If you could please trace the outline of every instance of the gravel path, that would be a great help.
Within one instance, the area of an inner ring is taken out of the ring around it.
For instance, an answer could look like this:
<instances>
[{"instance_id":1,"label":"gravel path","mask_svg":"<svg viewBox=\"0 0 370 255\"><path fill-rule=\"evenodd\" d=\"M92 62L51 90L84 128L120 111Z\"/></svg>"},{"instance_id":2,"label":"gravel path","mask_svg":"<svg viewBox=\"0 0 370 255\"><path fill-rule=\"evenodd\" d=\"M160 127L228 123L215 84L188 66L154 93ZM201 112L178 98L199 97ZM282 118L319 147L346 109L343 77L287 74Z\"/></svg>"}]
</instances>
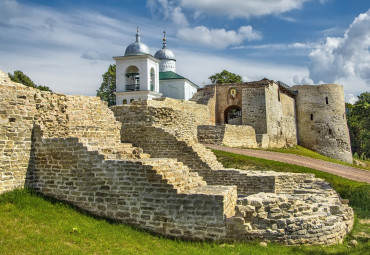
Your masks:
<instances>
[{"instance_id":1,"label":"gravel path","mask_svg":"<svg viewBox=\"0 0 370 255\"><path fill-rule=\"evenodd\" d=\"M207 147L212 149L224 151L249 156L282 162L287 163L303 166L334 174L342 177L357 181L363 182L370 183L370 171L363 170L351 167L328 162L326 161L311 158L297 155L289 154L268 151L234 148L227 147L211 144L203 144Z\"/></svg>"}]
</instances>

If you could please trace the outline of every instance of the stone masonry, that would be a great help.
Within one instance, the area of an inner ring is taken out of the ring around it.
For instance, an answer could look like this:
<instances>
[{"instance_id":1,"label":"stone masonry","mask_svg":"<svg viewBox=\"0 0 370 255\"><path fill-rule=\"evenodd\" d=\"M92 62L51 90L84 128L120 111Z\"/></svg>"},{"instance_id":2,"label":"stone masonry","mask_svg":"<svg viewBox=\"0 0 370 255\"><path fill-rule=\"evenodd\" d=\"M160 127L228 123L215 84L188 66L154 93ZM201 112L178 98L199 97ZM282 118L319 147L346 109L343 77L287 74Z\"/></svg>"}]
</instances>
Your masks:
<instances>
[{"instance_id":1,"label":"stone masonry","mask_svg":"<svg viewBox=\"0 0 370 255\"><path fill-rule=\"evenodd\" d=\"M269 240L287 244L331 244L340 242L353 225L353 210L342 202L339 196L327 183L310 175L225 169L217 161L213 153L197 143L197 126L208 125L209 115L207 107L191 102L165 99L135 103L127 107L113 107L113 112L97 97L71 96L41 91L11 82L5 73L0 73L0 193L27 186L45 195L68 202L95 215L110 218L137 226L165 236L193 240L221 241L248 240ZM155 149L155 140L158 145ZM150 155L152 151L156 156Z\"/></svg>"},{"instance_id":2,"label":"stone masonry","mask_svg":"<svg viewBox=\"0 0 370 255\"><path fill-rule=\"evenodd\" d=\"M333 84L325 84L323 85L298 85L293 87L297 92L297 120L299 144L307 148L318 152L324 155L350 163L352 163L352 155L345 111L345 104L343 88L341 85Z\"/></svg>"}]
</instances>

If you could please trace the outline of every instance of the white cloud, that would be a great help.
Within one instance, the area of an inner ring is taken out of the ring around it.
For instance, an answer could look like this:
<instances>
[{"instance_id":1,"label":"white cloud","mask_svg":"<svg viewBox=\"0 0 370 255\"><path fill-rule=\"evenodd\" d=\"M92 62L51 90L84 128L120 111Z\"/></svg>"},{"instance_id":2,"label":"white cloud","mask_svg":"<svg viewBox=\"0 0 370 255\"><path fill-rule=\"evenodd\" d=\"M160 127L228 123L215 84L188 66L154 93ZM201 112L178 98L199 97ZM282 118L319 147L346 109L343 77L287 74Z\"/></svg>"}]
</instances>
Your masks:
<instances>
[{"instance_id":1,"label":"white cloud","mask_svg":"<svg viewBox=\"0 0 370 255\"><path fill-rule=\"evenodd\" d=\"M261 34L258 32L253 30L252 26L243 26L238 29L238 31L221 29L209 29L203 26L199 26L192 28L183 28L178 31L177 36L179 39L211 47L220 49L225 48L231 45L237 45L241 43L245 40L251 41L252 40L258 40L262 38Z\"/></svg>"},{"instance_id":2,"label":"white cloud","mask_svg":"<svg viewBox=\"0 0 370 255\"><path fill-rule=\"evenodd\" d=\"M248 45L236 46L231 49L233 49L237 50L242 49L264 50L282 50L301 49L310 49L317 48L318 44L314 43L293 43L289 44L270 44L252 45Z\"/></svg>"},{"instance_id":3,"label":"white cloud","mask_svg":"<svg viewBox=\"0 0 370 255\"><path fill-rule=\"evenodd\" d=\"M293 78L293 81L295 85L312 85L314 84L313 80L312 80L307 76L300 77L297 75L296 74Z\"/></svg>"},{"instance_id":4,"label":"white cloud","mask_svg":"<svg viewBox=\"0 0 370 255\"><path fill-rule=\"evenodd\" d=\"M358 100L359 99L352 94L346 94L345 97L345 101L351 104L353 104L357 102Z\"/></svg>"},{"instance_id":5,"label":"white cloud","mask_svg":"<svg viewBox=\"0 0 370 255\"><path fill-rule=\"evenodd\" d=\"M224 69L242 76L244 81L254 81L266 78L271 79L276 81L280 80L289 85L294 85L293 74L297 75L300 77L308 76L308 71L306 67L296 65L276 64L270 63L263 61L255 61L228 56L228 57L205 53L190 51L178 50L176 51L177 63L176 69L179 74L188 78L200 86L202 86L203 82L206 84L210 84L208 77Z\"/></svg>"},{"instance_id":6,"label":"white cloud","mask_svg":"<svg viewBox=\"0 0 370 255\"><path fill-rule=\"evenodd\" d=\"M275 14L279 14L287 12L294 9L300 9L304 3L311 0L267 0L269 1L253 0L244 1L238 0L182 0L178 2L180 2L182 7L186 8L190 8L199 11L199 10L209 14L216 15L225 15L233 18L237 17L248 18L251 16L257 16Z\"/></svg>"},{"instance_id":7,"label":"white cloud","mask_svg":"<svg viewBox=\"0 0 370 255\"><path fill-rule=\"evenodd\" d=\"M342 37L327 37L326 42L311 52L309 56L311 61L309 66L310 78L314 81L322 80L328 83L332 83L333 82L343 84L346 91L356 94L369 89L370 85L370 8L366 13L361 14L357 17L346 31Z\"/></svg>"},{"instance_id":8,"label":"white cloud","mask_svg":"<svg viewBox=\"0 0 370 255\"><path fill-rule=\"evenodd\" d=\"M16 1L0 0L0 70L11 73L15 70L21 70L26 74L37 84L48 86L54 91L69 94L95 95L102 81L102 74L107 71L108 65L114 63L112 56L123 55L126 47L135 40L136 24L142 25L142 38L147 42L154 38L158 38L158 50L161 46L161 31L153 24L152 20L120 13L119 20L88 9L75 9L59 10L39 5L29 5L20 3Z\"/></svg>"},{"instance_id":9,"label":"white cloud","mask_svg":"<svg viewBox=\"0 0 370 255\"><path fill-rule=\"evenodd\" d=\"M150 9L153 15L157 15L162 16L166 19L168 19L172 21L177 25L181 27L188 26L188 21L186 17L182 11L181 7L176 0L147 0L147 5Z\"/></svg>"}]
</instances>

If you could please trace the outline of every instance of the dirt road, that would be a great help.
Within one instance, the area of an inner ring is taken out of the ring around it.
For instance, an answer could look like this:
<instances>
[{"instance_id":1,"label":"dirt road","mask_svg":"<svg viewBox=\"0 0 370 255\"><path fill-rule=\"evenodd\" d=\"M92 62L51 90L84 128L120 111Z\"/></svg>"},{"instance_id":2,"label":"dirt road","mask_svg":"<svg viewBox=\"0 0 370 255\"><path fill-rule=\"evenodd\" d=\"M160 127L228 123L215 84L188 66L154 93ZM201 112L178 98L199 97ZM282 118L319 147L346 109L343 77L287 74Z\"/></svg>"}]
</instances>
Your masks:
<instances>
[{"instance_id":1,"label":"dirt road","mask_svg":"<svg viewBox=\"0 0 370 255\"><path fill-rule=\"evenodd\" d=\"M205 146L212 149L224 151L243 155L271 160L303 166L334 174L342 177L357 181L363 182L370 183L370 171L363 170L347 166L341 165L307 157L297 155L282 153L267 151L246 149L234 148L226 147L217 145L209 144L205 144Z\"/></svg>"}]
</instances>

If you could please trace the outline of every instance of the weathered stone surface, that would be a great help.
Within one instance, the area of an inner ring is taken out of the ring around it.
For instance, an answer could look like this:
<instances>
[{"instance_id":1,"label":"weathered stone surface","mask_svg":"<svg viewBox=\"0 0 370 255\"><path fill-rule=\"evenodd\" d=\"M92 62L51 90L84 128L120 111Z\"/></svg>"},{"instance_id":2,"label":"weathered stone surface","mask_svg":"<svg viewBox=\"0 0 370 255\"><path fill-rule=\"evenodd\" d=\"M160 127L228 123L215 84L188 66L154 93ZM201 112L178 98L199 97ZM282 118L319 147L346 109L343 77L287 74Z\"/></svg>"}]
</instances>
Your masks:
<instances>
[{"instance_id":1,"label":"weathered stone surface","mask_svg":"<svg viewBox=\"0 0 370 255\"><path fill-rule=\"evenodd\" d=\"M226 124L224 125L202 125L198 126L197 131L197 135L199 143L210 144L215 144L222 145L230 147L236 147L255 148L259 147L256 141L256 135L254 130L251 126L241 125L230 125Z\"/></svg>"},{"instance_id":2,"label":"weathered stone surface","mask_svg":"<svg viewBox=\"0 0 370 255\"><path fill-rule=\"evenodd\" d=\"M353 211L325 181L306 174L277 173L270 171L244 171L236 169L224 169L211 152L197 142L197 126L209 125L208 108L193 102L165 99L134 103L128 107L113 107L114 113L97 97L73 96L44 92L11 82L5 73L0 73L0 194L25 185L41 193L73 204L96 215L116 219L167 236L185 239L216 241L255 240L281 242L289 245L302 244L329 244L341 242L345 234L353 227ZM132 140L137 147L121 141L121 133L124 141Z\"/></svg>"},{"instance_id":3,"label":"weathered stone surface","mask_svg":"<svg viewBox=\"0 0 370 255\"><path fill-rule=\"evenodd\" d=\"M335 84L326 84L324 85L306 85L294 86L292 89L299 91L296 98L298 137L299 144L307 148L327 156L347 162L352 163L352 155L351 151L349 133L346 119L343 86Z\"/></svg>"}]
</instances>

